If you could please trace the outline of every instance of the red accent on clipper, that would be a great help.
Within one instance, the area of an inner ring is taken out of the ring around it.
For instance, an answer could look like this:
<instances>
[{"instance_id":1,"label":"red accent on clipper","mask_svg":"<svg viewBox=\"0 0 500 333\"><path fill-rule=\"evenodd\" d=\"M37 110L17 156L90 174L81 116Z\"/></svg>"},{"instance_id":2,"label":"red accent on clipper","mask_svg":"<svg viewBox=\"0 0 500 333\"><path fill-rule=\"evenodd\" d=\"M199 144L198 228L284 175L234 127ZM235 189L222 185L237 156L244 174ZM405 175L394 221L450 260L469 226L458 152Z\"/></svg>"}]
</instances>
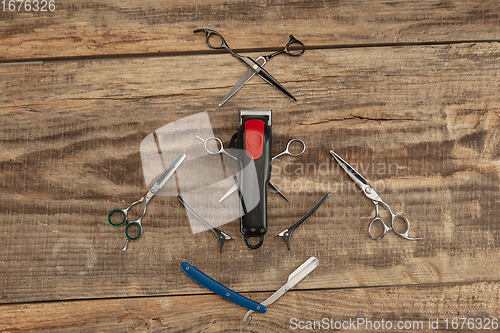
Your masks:
<instances>
[{"instance_id":1,"label":"red accent on clipper","mask_svg":"<svg viewBox=\"0 0 500 333\"><path fill-rule=\"evenodd\" d=\"M250 119L245 122L245 146L248 156L253 160L257 160L262 156L263 152L263 145L264 127L265 123L263 120L255 119Z\"/></svg>"}]
</instances>

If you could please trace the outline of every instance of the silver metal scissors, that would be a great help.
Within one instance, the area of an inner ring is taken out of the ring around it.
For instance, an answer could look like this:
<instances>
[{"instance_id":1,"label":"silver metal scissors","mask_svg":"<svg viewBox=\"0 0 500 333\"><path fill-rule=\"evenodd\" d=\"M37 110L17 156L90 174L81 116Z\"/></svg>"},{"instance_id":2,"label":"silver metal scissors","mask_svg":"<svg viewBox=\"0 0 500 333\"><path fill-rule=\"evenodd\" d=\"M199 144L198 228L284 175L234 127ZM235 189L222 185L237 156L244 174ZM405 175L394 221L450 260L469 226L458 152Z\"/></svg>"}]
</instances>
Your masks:
<instances>
[{"instance_id":1,"label":"silver metal scissors","mask_svg":"<svg viewBox=\"0 0 500 333\"><path fill-rule=\"evenodd\" d=\"M304 44L295 38L290 34L290 39L284 48L274 53L265 56L261 56L256 59L256 63L262 67L272 58L280 54L286 54L294 57L301 56L305 52L305 48ZM248 69L245 73L222 100L219 104L219 108L221 106L229 99L247 82L256 74L252 69ZM300 45L300 49L294 50L288 49L294 44Z\"/></svg>"},{"instance_id":2,"label":"silver metal scissors","mask_svg":"<svg viewBox=\"0 0 500 333\"><path fill-rule=\"evenodd\" d=\"M333 157L365 195L368 198L373 202L376 208L376 217L369 223L368 232L371 238L375 240L380 240L385 236L387 232L392 230L397 234L402 237L409 240L419 240L423 238L413 238L408 235L410 228L410 221L403 215L394 214L388 204L383 201L373 187L371 187L367 180L363 178L360 174L339 156L330 149L330 153ZM383 206L391 215L391 224L390 226L385 223L380 216L379 211L379 204ZM375 237L372 233L372 226L377 222L381 223L384 229L381 235ZM402 220L405 224L406 228L404 232L400 232L394 228L394 222L398 219Z\"/></svg>"},{"instance_id":3,"label":"silver metal scissors","mask_svg":"<svg viewBox=\"0 0 500 333\"><path fill-rule=\"evenodd\" d=\"M204 140L204 145L205 149L209 154L216 155L220 153L224 154L228 156L237 161L237 157L231 154L224 149L222 142L219 138L215 137L210 137ZM293 156L298 156L305 152L305 144L302 140L298 139L293 139L288 142L287 147L285 151L272 158L273 159L284 154L287 154ZM292 154L289 150L291 143L297 141L299 142L304 146L301 152L297 154ZM268 183L268 187L288 202L289 200L273 183L269 181ZM235 183L224 195L218 202L221 202L238 189L238 183ZM211 151L207 145L210 140L215 140L218 144L218 151Z\"/></svg>"},{"instance_id":4,"label":"silver metal scissors","mask_svg":"<svg viewBox=\"0 0 500 333\"><path fill-rule=\"evenodd\" d=\"M299 156L305 152L306 148L306 146L303 140L299 139L292 139L287 142L286 149L282 152L272 158L272 160L274 160L279 157L283 155L289 155L295 157ZM217 154L222 153L230 157L235 160L237 160L237 157L236 157L225 150L223 146L222 142L219 138L215 137L210 137L204 140L204 147L206 151L210 154L216 155ZM290 150L291 145L295 142L299 142L302 146L302 150L300 152L296 153L292 153ZM211 140L215 140L218 144L218 147L220 147L218 151L212 151L207 147L207 143Z\"/></svg>"},{"instance_id":5,"label":"silver metal scissors","mask_svg":"<svg viewBox=\"0 0 500 333\"><path fill-rule=\"evenodd\" d=\"M206 33L206 41L209 47L213 49L224 49L230 52L232 56L238 59L243 63L253 72L258 75L262 78L267 82L281 91L291 98L296 101L296 99L281 84L258 64L258 63L251 59L251 58L239 55L232 50L227 44L221 34L213 30L209 29L195 29L194 33L202 31ZM212 45L210 42L210 36L215 35L220 36L221 44L217 46Z\"/></svg>"},{"instance_id":6,"label":"silver metal scissors","mask_svg":"<svg viewBox=\"0 0 500 333\"><path fill-rule=\"evenodd\" d=\"M132 203L126 209L115 209L110 212L107 220L110 225L114 227L117 227L125 224L125 235L127 239L127 242L122 250L126 251L129 242L136 240L142 235L142 219L146 212L148 203L154 196L167 182L182 163L186 157L187 154L181 153L163 173L159 177L157 181L151 186L146 194L140 199ZM138 219L134 221L128 221L128 212L135 204L144 203L144 207L142 213ZM132 234L129 229L131 226L135 226L137 230ZM119 215L122 217L117 220L115 217Z\"/></svg>"}]
</instances>

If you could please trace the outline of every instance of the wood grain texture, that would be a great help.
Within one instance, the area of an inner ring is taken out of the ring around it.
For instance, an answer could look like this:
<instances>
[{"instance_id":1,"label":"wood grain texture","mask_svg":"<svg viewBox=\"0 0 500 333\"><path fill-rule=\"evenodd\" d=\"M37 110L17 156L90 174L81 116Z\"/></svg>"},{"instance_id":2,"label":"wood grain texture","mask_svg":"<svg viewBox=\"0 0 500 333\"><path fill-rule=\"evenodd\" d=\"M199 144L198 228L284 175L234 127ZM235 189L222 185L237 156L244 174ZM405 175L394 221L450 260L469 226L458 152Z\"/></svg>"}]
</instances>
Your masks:
<instances>
[{"instance_id":1,"label":"wood grain texture","mask_svg":"<svg viewBox=\"0 0 500 333\"><path fill-rule=\"evenodd\" d=\"M116 297L202 294L205 290L184 277L179 264L186 260L238 292L275 291L298 265L314 254L321 262L313 277L300 284L305 289L490 281L498 281L500 196L499 185L500 98L498 94L499 43L465 43L456 45L364 48L308 51L299 59L284 57L265 67L299 99L296 104L258 78L254 78L220 109L216 105L245 69L227 54L180 57L63 62L0 67L0 119L2 150L0 157L0 233L5 236L0 244L0 303ZM154 129L185 116L208 110L215 134L227 142L236 127L237 109L274 109L273 137L275 153L283 149L289 138L300 137L307 143L307 153L295 159L285 158L275 164L274 182L292 199L290 205L269 193L269 231L262 248L254 252L246 248L235 221L221 228L235 238L219 255L213 233L192 234L183 208L174 197L153 199L148 209L142 238L123 254L123 232L106 224L108 211L138 199L147 190L142 177L139 142ZM375 208L363 195L354 192L353 185L328 156L329 148L367 171L362 173L377 186L394 211L406 215L412 223L411 234L425 238L417 242L407 241L392 233L379 243L369 239L366 230ZM292 251L287 251L283 240L271 237L304 215L329 188L335 193L292 237ZM317 171L299 171L316 162ZM318 170L322 162L329 168L327 172Z\"/></svg>"},{"instance_id":2,"label":"wood grain texture","mask_svg":"<svg viewBox=\"0 0 500 333\"><path fill-rule=\"evenodd\" d=\"M480 1L382 1L273 1L262 0L246 1L104 1L55 0L57 10L50 12L0 11L0 61L68 57L97 57L106 56L209 51L202 36L191 33L196 28L211 28L221 32L231 47L242 50L259 48L274 49L286 44L288 34L293 34L310 47L388 43L418 43L462 41L500 40L499 4L496 0Z\"/></svg>"},{"instance_id":3,"label":"wood grain texture","mask_svg":"<svg viewBox=\"0 0 500 333\"><path fill-rule=\"evenodd\" d=\"M327 322L332 328L346 321L345 327L349 327L349 320L356 322L355 331L374 331L367 322L385 322L385 328L392 324L392 329L378 329L382 331L396 330L398 324L414 328L406 331L433 332L450 331L452 318L500 318L498 306L500 292L498 283L479 282L468 284L455 284L396 287L365 288L330 290L291 290L275 303L269 306L266 314L253 314L247 323L241 322L246 310L214 294L208 295L158 297L94 300L70 302L59 302L36 304L0 305L0 331L15 331L89 332L100 331L124 332L129 331L152 332L216 332L229 331L260 332L305 331L291 328L299 326L306 327L308 321L319 321L324 329ZM272 293L245 293L246 296L261 302ZM433 321L438 320L438 330L429 330L429 318ZM448 319L448 331L444 319ZM357 322L358 318L367 321L363 322ZM305 279L312 279L315 273Z\"/></svg>"}]
</instances>

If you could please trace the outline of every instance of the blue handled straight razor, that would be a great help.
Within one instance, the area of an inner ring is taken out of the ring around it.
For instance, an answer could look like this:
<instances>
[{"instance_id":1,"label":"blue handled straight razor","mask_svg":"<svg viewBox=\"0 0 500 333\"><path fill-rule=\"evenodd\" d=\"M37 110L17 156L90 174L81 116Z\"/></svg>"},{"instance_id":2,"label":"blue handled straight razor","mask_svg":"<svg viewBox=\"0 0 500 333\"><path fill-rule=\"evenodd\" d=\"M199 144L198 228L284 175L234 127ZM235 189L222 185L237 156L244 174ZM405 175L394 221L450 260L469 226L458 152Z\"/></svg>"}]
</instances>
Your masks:
<instances>
[{"instance_id":1,"label":"blue handled straight razor","mask_svg":"<svg viewBox=\"0 0 500 333\"><path fill-rule=\"evenodd\" d=\"M263 313L267 310L265 306L259 303L241 295L218 282L207 275L188 262L184 262L180 265L183 271L191 278L198 283L218 295L232 302L255 312Z\"/></svg>"}]
</instances>

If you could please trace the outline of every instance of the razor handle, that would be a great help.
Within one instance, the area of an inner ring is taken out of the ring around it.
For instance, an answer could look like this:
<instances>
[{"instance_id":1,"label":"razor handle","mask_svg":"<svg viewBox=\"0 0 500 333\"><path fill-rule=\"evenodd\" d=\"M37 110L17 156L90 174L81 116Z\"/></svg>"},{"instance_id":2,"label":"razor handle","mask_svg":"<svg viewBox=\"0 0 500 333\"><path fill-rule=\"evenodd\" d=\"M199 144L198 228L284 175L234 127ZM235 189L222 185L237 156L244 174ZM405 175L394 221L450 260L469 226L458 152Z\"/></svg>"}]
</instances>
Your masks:
<instances>
[{"instance_id":1,"label":"razor handle","mask_svg":"<svg viewBox=\"0 0 500 333\"><path fill-rule=\"evenodd\" d=\"M272 158L271 157L271 135L270 116L260 114L252 115L248 114L244 115L240 115L240 126L237 133L238 161L239 171L240 169L239 185L241 201L241 207L240 230L248 247L252 249L257 249L262 245L265 233L267 232L267 185L270 179ZM259 200L256 206L247 212L245 205L244 199L247 195L244 193L258 193ZM253 172L247 171L251 168L245 168L248 164L253 162L256 170ZM259 239L257 243L251 240Z\"/></svg>"}]
</instances>

